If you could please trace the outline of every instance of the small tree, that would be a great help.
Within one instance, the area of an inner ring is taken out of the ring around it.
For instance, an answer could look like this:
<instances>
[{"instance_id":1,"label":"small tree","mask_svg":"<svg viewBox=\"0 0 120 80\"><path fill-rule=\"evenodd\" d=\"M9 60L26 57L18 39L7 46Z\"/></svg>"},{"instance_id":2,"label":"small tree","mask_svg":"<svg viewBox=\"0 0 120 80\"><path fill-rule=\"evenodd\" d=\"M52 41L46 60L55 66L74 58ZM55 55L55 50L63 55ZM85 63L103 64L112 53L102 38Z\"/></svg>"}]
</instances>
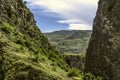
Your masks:
<instances>
[{"instance_id":1,"label":"small tree","mask_svg":"<svg viewBox=\"0 0 120 80\"><path fill-rule=\"evenodd\" d=\"M24 1L24 4L27 4L27 1Z\"/></svg>"}]
</instances>

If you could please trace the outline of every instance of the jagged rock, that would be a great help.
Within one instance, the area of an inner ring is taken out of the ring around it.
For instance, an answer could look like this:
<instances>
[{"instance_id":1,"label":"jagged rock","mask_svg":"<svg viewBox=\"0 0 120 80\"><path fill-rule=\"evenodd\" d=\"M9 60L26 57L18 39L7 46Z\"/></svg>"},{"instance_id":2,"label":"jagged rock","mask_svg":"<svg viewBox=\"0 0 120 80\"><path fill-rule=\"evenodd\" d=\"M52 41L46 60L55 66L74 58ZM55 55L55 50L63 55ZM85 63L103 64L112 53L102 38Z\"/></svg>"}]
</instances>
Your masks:
<instances>
[{"instance_id":1,"label":"jagged rock","mask_svg":"<svg viewBox=\"0 0 120 80\"><path fill-rule=\"evenodd\" d=\"M96 17L94 21L93 27L93 31L89 46L88 50L87 51L86 61L85 72L90 72L96 75L102 76L105 80L120 80L120 0L100 0L99 3L99 5Z\"/></svg>"}]
</instances>

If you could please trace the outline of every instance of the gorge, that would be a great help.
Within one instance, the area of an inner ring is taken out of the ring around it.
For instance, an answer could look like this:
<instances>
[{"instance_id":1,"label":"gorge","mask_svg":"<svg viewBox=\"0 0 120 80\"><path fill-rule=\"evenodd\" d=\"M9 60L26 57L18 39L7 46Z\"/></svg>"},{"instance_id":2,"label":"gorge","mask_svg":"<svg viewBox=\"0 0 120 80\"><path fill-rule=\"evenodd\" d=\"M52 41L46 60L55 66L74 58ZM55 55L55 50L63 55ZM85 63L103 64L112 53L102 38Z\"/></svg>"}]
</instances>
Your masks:
<instances>
[{"instance_id":1,"label":"gorge","mask_svg":"<svg viewBox=\"0 0 120 80\"><path fill-rule=\"evenodd\" d=\"M71 47L74 43L74 48L78 50L76 51L70 47L72 51L70 49L66 51L66 47L62 46L65 48L66 53L76 53L74 54L86 53L82 59L80 55L74 56L76 55L65 55L57 49L51 44L50 43L48 39L40 30L36 24L36 22L33 15L26 5L27 2L25 2L21 0L0 0L0 80L120 80L120 6L120 0L99 0L99 4L97 13L93 23L93 28L92 35L91 35L91 31L88 31L83 33L75 31L74 35L70 35L61 41L65 40L65 42L59 44L62 44L68 41L70 45ZM81 45L76 45L79 44L74 42L78 41L72 41L71 39L73 39L77 40L83 44ZM88 45L89 38L90 38L90 42L88 48L88 50L86 45ZM82 47L82 49L76 48L75 45ZM78 35L80 39L79 40L78 39ZM60 39L59 37L58 42ZM87 35L87 37L84 36ZM87 51L84 50L87 49Z\"/></svg>"}]
</instances>

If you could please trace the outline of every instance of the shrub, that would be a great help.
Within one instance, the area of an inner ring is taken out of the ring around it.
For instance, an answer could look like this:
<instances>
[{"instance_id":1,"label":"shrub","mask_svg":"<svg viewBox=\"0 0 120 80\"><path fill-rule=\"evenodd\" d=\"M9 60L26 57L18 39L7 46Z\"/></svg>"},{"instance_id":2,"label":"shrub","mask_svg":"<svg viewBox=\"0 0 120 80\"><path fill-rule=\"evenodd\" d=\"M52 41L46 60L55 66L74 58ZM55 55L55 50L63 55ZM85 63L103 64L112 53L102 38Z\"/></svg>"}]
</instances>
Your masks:
<instances>
[{"instance_id":1,"label":"shrub","mask_svg":"<svg viewBox=\"0 0 120 80\"><path fill-rule=\"evenodd\" d=\"M13 32L14 32L14 30L13 26L12 26L7 23L2 23L2 25L0 25L0 30L1 30L6 33L9 34Z\"/></svg>"},{"instance_id":2,"label":"shrub","mask_svg":"<svg viewBox=\"0 0 120 80\"><path fill-rule=\"evenodd\" d=\"M86 73L84 76L84 80L101 80L103 79L98 76L97 77L94 75L90 73Z\"/></svg>"},{"instance_id":3,"label":"shrub","mask_svg":"<svg viewBox=\"0 0 120 80\"><path fill-rule=\"evenodd\" d=\"M3 36L0 32L0 37L2 37Z\"/></svg>"},{"instance_id":4,"label":"shrub","mask_svg":"<svg viewBox=\"0 0 120 80\"><path fill-rule=\"evenodd\" d=\"M27 1L24 1L24 4L27 4Z\"/></svg>"},{"instance_id":5,"label":"shrub","mask_svg":"<svg viewBox=\"0 0 120 80\"><path fill-rule=\"evenodd\" d=\"M29 74L28 76L28 72L20 72L16 74L15 77L16 80L18 79L19 80L26 80L24 79L28 78Z\"/></svg>"},{"instance_id":6,"label":"shrub","mask_svg":"<svg viewBox=\"0 0 120 80\"><path fill-rule=\"evenodd\" d=\"M33 46L31 41L27 41L29 40L25 41L25 43L26 47L31 48L31 46Z\"/></svg>"},{"instance_id":7,"label":"shrub","mask_svg":"<svg viewBox=\"0 0 120 80\"><path fill-rule=\"evenodd\" d=\"M17 38L16 43L22 45L24 45L24 39L20 38Z\"/></svg>"},{"instance_id":8,"label":"shrub","mask_svg":"<svg viewBox=\"0 0 120 80\"><path fill-rule=\"evenodd\" d=\"M70 69L68 73L68 77L79 76L80 72L75 68L71 68L73 69Z\"/></svg>"}]
</instances>

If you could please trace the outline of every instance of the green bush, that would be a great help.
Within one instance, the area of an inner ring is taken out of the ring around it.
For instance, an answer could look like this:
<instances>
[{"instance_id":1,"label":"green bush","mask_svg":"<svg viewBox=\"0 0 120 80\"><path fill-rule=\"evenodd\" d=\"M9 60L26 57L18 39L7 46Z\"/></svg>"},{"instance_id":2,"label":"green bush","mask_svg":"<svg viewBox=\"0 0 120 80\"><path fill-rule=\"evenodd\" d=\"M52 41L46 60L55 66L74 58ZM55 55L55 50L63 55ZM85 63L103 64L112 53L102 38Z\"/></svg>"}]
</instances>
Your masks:
<instances>
[{"instance_id":1,"label":"green bush","mask_svg":"<svg viewBox=\"0 0 120 80\"><path fill-rule=\"evenodd\" d=\"M90 73L86 73L84 76L84 80L101 80L103 79L98 76L97 77L94 75Z\"/></svg>"},{"instance_id":2,"label":"green bush","mask_svg":"<svg viewBox=\"0 0 120 80\"><path fill-rule=\"evenodd\" d=\"M31 51L35 53L33 54L38 54L39 52L39 51L33 42L29 40L27 40L26 42L25 40L25 46Z\"/></svg>"},{"instance_id":3,"label":"green bush","mask_svg":"<svg viewBox=\"0 0 120 80\"><path fill-rule=\"evenodd\" d=\"M27 71L25 72L21 72L23 71L20 72L15 75L15 79L18 80L16 79L22 80L26 80L24 79L28 78L28 76L29 76Z\"/></svg>"},{"instance_id":4,"label":"green bush","mask_svg":"<svg viewBox=\"0 0 120 80\"><path fill-rule=\"evenodd\" d=\"M24 45L25 44L24 41L25 43L24 39L20 38L17 38L16 41L17 44Z\"/></svg>"},{"instance_id":5,"label":"green bush","mask_svg":"<svg viewBox=\"0 0 120 80\"><path fill-rule=\"evenodd\" d=\"M11 24L6 23L2 23L2 25L0 25L0 30L1 30L6 33L9 34L13 32L14 32L14 30L13 26L9 25Z\"/></svg>"},{"instance_id":6,"label":"green bush","mask_svg":"<svg viewBox=\"0 0 120 80\"><path fill-rule=\"evenodd\" d=\"M79 76L80 72L75 68L71 68L73 69L70 69L68 73L68 77L70 77Z\"/></svg>"},{"instance_id":7,"label":"green bush","mask_svg":"<svg viewBox=\"0 0 120 80\"><path fill-rule=\"evenodd\" d=\"M3 36L0 32L0 37L2 37Z\"/></svg>"},{"instance_id":8,"label":"green bush","mask_svg":"<svg viewBox=\"0 0 120 80\"><path fill-rule=\"evenodd\" d=\"M31 48L31 46L33 46L31 41L25 41L25 43L26 47Z\"/></svg>"}]
</instances>

